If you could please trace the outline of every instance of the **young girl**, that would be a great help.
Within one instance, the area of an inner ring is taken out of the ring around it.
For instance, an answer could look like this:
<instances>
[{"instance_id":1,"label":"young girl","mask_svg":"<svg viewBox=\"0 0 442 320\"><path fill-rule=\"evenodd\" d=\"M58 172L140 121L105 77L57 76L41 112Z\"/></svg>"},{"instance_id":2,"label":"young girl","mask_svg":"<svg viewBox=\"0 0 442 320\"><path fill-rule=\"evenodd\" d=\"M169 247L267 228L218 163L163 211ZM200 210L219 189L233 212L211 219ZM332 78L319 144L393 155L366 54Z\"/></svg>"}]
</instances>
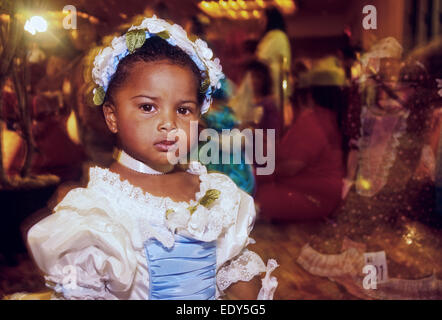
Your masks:
<instances>
[{"instance_id":1,"label":"young girl","mask_svg":"<svg viewBox=\"0 0 442 320\"><path fill-rule=\"evenodd\" d=\"M144 19L140 26L132 26L126 34L113 40L112 46L104 49L95 59L93 77L99 87L94 92L94 102L102 107L107 126L118 138L119 155L110 168L91 167L88 187L73 189L55 208L55 212L32 227L28 233L28 243L38 267L44 272L47 285L63 299L212 299L220 297L231 284L240 281L248 281L267 269L259 255L245 248L253 240L248 237L255 219L254 200L234 184L227 176L217 173L208 174L205 167L198 162L191 162L186 171L171 163L170 156L180 150L190 150L198 143L190 139L191 121L196 121L210 106L212 93L223 76L218 59L212 60L212 52L202 40L190 41L181 27L153 17ZM259 298L264 299L272 298L277 282L275 278L269 278L269 274L278 264L270 259ZM170 138L178 131L186 133L178 138Z\"/></svg>"}]
</instances>

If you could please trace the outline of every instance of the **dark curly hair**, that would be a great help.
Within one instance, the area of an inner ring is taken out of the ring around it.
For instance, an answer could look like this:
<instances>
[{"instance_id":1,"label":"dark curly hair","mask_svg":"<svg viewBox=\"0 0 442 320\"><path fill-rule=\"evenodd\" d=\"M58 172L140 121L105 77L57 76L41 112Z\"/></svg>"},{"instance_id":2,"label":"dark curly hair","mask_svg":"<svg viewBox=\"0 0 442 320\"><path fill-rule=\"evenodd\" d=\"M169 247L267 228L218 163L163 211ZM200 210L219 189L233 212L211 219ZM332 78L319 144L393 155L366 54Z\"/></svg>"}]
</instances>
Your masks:
<instances>
[{"instance_id":1,"label":"dark curly hair","mask_svg":"<svg viewBox=\"0 0 442 320\"><path fill-rule=\"evenodd\" d=\"M119 63L116 71L110 80L109 85L103 102L114 102L114 96L115 92L126 80L135 64L139 62L150 62L162 60L167 60L174 64L188 68L194 74L198 92L197 91L198 102L200 106L204 102L205 94L200 88L203 81L204 80L203 75L197 66L190 57L190 56L177 46L172 46L165 40L158 36L149 37L140 48L136 49L134 53L130 54L121 60Z\"/></svg>"}]
</instances>

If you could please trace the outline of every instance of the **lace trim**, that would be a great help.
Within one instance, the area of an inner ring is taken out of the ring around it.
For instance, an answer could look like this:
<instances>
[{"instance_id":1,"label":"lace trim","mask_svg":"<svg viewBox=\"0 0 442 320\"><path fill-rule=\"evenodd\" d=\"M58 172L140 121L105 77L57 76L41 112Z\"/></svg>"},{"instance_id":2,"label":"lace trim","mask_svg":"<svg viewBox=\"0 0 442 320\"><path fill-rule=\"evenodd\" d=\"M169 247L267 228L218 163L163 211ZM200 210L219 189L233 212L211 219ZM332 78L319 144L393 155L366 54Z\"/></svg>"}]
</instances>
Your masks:
<instances>
[{"instance_id":1,"label":"lace trim","mask_svg":"<svg viewBox=\"0 0 442 320\"><path fill-rule=\"evenodd\" d=\"M257 299L258 300L273 300L273 296L278 284L277 278L273 276L272 277L270 276L273 271L279 266L276 261L277 260L271 259L269 259L267 263L266 271L266 275L265 276L262 280L262 287L259 292Z\"/></svg>"},{"instance_id":2,"label":"lace trim","mask_svg":"<svg viewBox=\"0 0 442 320\"><path fill-rule=\"evenodd\" d=\"M217 276L217 285L220 295L224 294L224 290L228 288L230 285L239 281L250 281L254 277L262 272L266 271L266 267L263 262L261 258L254 252L244 249L242 253L238 257L234 259L227 265L223 267L218 271Z\"/></svg>"},{"instance_id":3,"label":"lace trim","mask_svg":"<svg viewBox=\"0 0 442 320\"><path fill-rule=\"evenodd\" d=\"M192 205L196 203L195 199L189 202L181 201L174 201L169 197L165 197L155 196L147 192L145 192L139 187L134 186L127 180L122 181L119 174L113 172L108 169L104 169L99 167L94 167L89 170L90 181L89 179L88 187L91 187L102 184L104 182L114 187L116 187L129 198L132 199L145 202L150 201L162 202L166 201L173 204L180 205ZM205 172L201 170L200 181ZM202 181L200 184L200 191L202 186ZM195 170L192 174L197 174Z\"/></svg>"},{"instance_id":4,"label":"lace trim","mask_svg":"<svg viewBox=\"0 0 442 320\"><path fill-rule=\"evenodd\" d=\"M54 287L54 291L61 294L64 299L71 300L118 300L118 299L104 290L100 291L96 291L93 289L83 287L79 287L74 290L69 290L62 287L59 289Z\"/></svg>"},{"instance_id":5,"label":"lace trim","mask_svg":"<svg viewBox=\"0 0 442 320\"><path fill-rule=\"evenodd\" d=\"M46 287L50 288L55 292L54 296L54 300L116 300L117 298L108 292L104 283L99 287L83 285L76 285L76 288L69 288L62 285L60 281L54 282L54 277L45 276L46 284L45 282Z\"/></svg>"},{"instance_id":6,"label":"lace trim","mask_svg":"<svg viewBox=\"0 0 442 320\"><path fill-rule=\"evenodd\" d=\"M120 175L109 170L98 167L90 168L90 180L87 188L98 190L100 194L104 194L114 205L119 210L114 210L117 221L129 223L128 230L138 230L139 237L131 232L136 248L141 248L143 243L146 239L154 237L169 249L174 243L173 233L177 230L184 230L191 236L202 241L214 241L228 227L234 223L238 213L240 202L240 195L237 191L237 187L232 180L223 174L213 173L208 174L204 166L198 163L189 166L189 173L199 174L200 181L200 191L195 194L196 200L176 202L168 197L161 197L152 195L133 185L126 180L121 181ZM188 208L197 204L199 199L211 188L221 191L220 196L209 208L198 205L197 210L190 216ZM170 221L166 216L166 212L175 212L170 215Z\"/></svg>"}]
</instances>

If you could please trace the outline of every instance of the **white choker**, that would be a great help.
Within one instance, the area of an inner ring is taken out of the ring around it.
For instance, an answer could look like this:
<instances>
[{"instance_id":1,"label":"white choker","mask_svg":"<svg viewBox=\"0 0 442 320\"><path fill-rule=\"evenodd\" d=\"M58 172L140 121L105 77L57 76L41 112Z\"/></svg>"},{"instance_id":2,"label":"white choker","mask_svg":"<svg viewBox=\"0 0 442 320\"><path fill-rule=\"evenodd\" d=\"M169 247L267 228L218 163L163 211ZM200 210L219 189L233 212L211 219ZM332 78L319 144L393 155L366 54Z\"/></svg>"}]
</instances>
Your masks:
<instances>
[{"instance_id":1,"label":"white choker","mask_svg":"<svg viewBox=\"0 0 442 320\"><path fill-rule=\"evenodd\" d=\"M157 171L148 166L142 162L135 159L126 153L125 151L121 150L118 154L116 158L117 161L124 166L138 172L147 174L160 175L165 173L158 171Z\"/></svg>"}]
</instances>

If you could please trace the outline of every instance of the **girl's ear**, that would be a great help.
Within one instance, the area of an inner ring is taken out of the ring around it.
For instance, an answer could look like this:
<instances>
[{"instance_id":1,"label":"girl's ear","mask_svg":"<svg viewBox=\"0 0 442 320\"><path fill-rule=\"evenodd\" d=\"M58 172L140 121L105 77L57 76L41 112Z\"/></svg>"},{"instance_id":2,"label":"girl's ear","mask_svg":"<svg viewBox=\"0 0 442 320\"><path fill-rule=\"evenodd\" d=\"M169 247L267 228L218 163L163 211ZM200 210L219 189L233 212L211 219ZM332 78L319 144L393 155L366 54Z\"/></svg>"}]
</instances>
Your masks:
<instances>
[{"instance_id":1,"label":"girl's ear","mask_svg":"<svg viewBox=\"0 0 442 320\"><path fill-rule=\"evenodd\" d=\"M116 109L115 105L109 102L105 102L103 105L103 112L105 119L107 125L110 131L114 134L118 132Z\"/></svg>"}]
</instances>

